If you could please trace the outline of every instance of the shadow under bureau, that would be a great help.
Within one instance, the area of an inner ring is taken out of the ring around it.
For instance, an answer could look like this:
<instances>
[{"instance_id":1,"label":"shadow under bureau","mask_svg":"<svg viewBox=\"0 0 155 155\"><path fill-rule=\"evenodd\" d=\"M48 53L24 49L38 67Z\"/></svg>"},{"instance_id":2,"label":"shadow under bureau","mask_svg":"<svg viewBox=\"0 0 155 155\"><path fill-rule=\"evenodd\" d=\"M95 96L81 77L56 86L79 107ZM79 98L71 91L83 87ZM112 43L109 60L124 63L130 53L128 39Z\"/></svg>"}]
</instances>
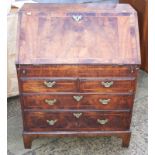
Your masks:
<instances>
[{"instance_id":1,"label":"shadow under bureau","mask_svg":"<svg viewBox=\"0 0 155 155\"><path fill-rule=\"evenodd\" d=\"M123 4L111 5L91 4L25 4L19 12L18 41L18 54L16 64L18 78L19 84L20 98L23 120L23 137L25 148L31 148L31 143L34 138L48 136L115 136L122 138L122 146L128 147L131 135L130 126L136 86L137 73L139 68L140 60L138 29L136 12L131 6Z\"/></svg>"}]
</instances>

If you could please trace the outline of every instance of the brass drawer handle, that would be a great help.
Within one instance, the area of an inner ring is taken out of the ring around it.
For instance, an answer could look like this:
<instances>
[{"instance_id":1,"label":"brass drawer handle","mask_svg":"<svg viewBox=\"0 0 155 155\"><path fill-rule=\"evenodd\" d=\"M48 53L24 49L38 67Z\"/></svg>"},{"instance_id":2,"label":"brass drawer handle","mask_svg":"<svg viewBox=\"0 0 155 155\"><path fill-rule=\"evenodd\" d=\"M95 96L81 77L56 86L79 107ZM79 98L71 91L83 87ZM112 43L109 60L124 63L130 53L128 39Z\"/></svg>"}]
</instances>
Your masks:
<instances>
[{"instance_id":1,"label":"brass drawer handle","mask_svg":"<svg viewBox=\"0 0 155 155\"><path fill-rule=\"evenodd\" d=\"M78 102L84 97L82 96L73 96L74 99Z\"/></svg>"},{"instance_id":2,"label":"brass drawer handle","mask_svg":"<svg viewBox=\"0 0 155 155\"><path fill-rule=\"evenodd\" d=\"M73 114L76 118L80 118L81 115L82 117L82 113L73 113Z\"/></svg>"},{"instance_id":3,"label":"brass drawer handle","mask_svg":"<svg viewBox=\"0 0 155 155\"><path fill-rule=\"evenodd\" d=\"M113 81L107 82L103 82L105 81L101 82L101 85L107 88L108 88L112 86L114 82Z\"/></svg>"},{"instance_id":4,"label":"brass drawer handle","mask_svg":"<svg viewBox=\"0 0 155 155\"><path fill-rule=\"evenodd\" d=\"M52 126L58 121L56 120L46 120L49 125Z\"/></svg>"},{"instance_id":5,"label":"brass drawer handle","mask_svg":"<svg viewBox=\"0 0 155 155\"><path fill-rule=\"evenodd\" d=\"M44 85L49 88L51 88L57 83L55 81L51 82L52 81L47 82L49 81L44 81Z\"/></svg>"},{"instance_id":6,"label":"brass drawer handle","mask_svg":"<svg viewBox=\"0 0 155 155\"><path fill-rule=\"evenodd\" d=\"M80 22L78 21L82 20L82 15L73 15L72 17L76 22Z\"/></svg>"},{"instance_id":7,"label":"brass drawer handle","mask_svg":"<svg viewBox=\"0 0 155 155\"><path fill-rule=\"evenodd\" d=\"M104 105L108 104L109 103L111 99L99 99L99 102Z\"/></svg>"},{"instance_id":8,"label":"brass drawer handle","mask_svg":"<svg viewBox=\"0 0 155 155\"><path fill-rule=\"evenodd\" d=\"M106 124L108 121L108 119L106 119L100 120L102 119L97 119L97 122L102 125Z\"/></svg>"},{"instance_id":9,"label":"brass drawer handle","mask_svg":"<svg viewBox=\"0 0 155 155\"><path fill-rule=\"evenodd\" d=\"M45 99L45 103L47 103L49 105L53 105L58 101L55 99Z\"/></svg>"}]
</instances>

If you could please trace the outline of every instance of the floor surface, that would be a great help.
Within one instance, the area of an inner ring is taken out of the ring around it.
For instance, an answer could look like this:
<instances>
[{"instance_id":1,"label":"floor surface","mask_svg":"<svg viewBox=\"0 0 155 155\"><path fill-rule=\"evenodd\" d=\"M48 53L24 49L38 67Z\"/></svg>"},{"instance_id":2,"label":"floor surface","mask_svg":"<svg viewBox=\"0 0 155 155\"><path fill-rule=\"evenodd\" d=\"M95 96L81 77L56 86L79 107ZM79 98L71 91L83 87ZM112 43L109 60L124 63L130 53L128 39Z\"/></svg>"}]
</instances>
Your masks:
<instances>
[{"instance_id":1,"label":"floor surface","mask_svg":"<svg viewBox=\"0 0 155 155\"><path fill-rule=\"evenodd\" d=\"M22 138L22 120L20 106L18 97L13 98L8 100L8 155L148 155L147 151L148 133L147 127L148 119L148 77L146 72L140 71L138 79L137 90L133 112L132 122L131 126L132 134L131 140L129 148L121 148L121 139L115 137L85 138L40 138L33 141L32 145L32 149L24 149Z\"/></svg>"}]
</instances>

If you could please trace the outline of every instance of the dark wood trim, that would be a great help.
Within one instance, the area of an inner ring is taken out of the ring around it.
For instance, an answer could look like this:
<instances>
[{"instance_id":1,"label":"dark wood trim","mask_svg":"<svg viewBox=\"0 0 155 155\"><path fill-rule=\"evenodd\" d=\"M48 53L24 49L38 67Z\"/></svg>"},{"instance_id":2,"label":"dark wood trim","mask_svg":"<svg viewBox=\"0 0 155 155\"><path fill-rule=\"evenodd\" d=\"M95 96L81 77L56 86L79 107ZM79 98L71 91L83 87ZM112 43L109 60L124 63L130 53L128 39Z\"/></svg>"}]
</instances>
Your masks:
<instances>
[{"instance_id":1,"label":"dark wood trim","mask_svg":"<svg viewBox=\"0 0 155 155\"><path fill-rule=\"evenodd\" d=\"M92 93L88 92L82 92L84 93L78 92L68 92L70 93L66 92L65 93L63 92L51 92L53 93L49 92L46 92L42 93L21 93L20 95L24 96L33 95L41 95L39 94L44 95L75 95L73 94L77 95L75 94L83 95L81 94L85 95L84 94L86 95L89 94L87 95L92 94L96 95L94 94L101 95L134 95L134 93L129 92L125 93L127 92L120 93L122 92L116 93L110 93L96 92L90 92Z\"/></svg>"},{"instance_id":2,"label":"dark wood trim","mask_svg":"<svg viewBox=\"0 0 155 155\"><path fill-rule=\"evenodd\" d=\"M54 110L50 109L24 109L25 113L26 111L31 112L48 112L46 113L51 112L88 112L88 110L82 109L77 109L79 110L75 109L71 109L73 110L67 109L52 109ZM131 112L131 109L126 109L120 110L122 109L118 110L102 110L94 109L96 110L92 109L89 109L89 112Z\"/></svg>"},{"instance_id":3,"label":"dark wood trim","mask_svg":"<svg viewBox=\"0 0 155 155\"><path fill-rule=\"evenodd\" d=\"M119 67L123 66L121 67L126 66L130 66L138 68L137 67L139 68L140 66L140 64L104 64L106 63L100 64L102 63L93 64L89 63L85 64L63 64L65 63L57 64L22 64L16 63L16 67L19 68L22 66L23 67L32 67L30 66L36 67L40 67L47 66L45 67L52 66L60 66L60 67L65 65L66 66L80 66L78 67L85 66L102 66L102 67L106 66L104 67L112 66L116 67L115 66L117 67L118 65Z\"/></svg>"},{"instance_id":4,"label":"dark wood trim","mask_svg":"<svg viewBox=\"0 0 155 155\"><path fill-rule=\"evenodd\" d=\"M59 131L51 132L23 132L23 136L24 144L25 148L30 149L32 144L32 140L36 138L43 137L89 137L106 136L107 137L111 136L115 136L122 139L122 147L128 147L129 145L129 143L131 135L131 131L129 130L127 131L79 131L81 132L75 131L64 132L62 131L57 132Z\"/></svg>"}]
</instances>

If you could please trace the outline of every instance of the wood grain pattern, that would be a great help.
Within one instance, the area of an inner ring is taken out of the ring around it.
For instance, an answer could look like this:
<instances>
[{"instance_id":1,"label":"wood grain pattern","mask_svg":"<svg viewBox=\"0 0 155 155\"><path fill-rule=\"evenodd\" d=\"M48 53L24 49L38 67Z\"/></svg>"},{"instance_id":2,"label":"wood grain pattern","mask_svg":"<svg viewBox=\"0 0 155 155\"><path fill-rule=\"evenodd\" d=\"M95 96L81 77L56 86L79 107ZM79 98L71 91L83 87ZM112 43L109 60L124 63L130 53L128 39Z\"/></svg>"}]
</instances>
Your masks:
<instances>
[{"instance_id":1,"label":"wood grain pattern","mask_svg":"<svg viewBox=\"0 0 155 155\"><path fill-rule=\"evenodd\" d=\"M135 91L135 82L137 82L133 79L134 80L126 79L122 79L124 78L119 79L113 78L105 78L101 79L84 79L80 80L80 91L83 92L110 92L108 93L113 92L113 93L122 92L130 92L130 93ZM103 84L102 86L102 82L113 82L113 84L109 87L105 87Z\"/></svg>"},{"instance_id":2,"label":"wood grain pattern","mask_svg":"<svg viewBox=\"0 0 155 155\"><path fill-rule=\"evenodd\" d=\"M24 109L47 109L55 110L56 109L85 109L112 110L127 110L132 108L133 100L134 96L132 95L115 95L110 94L108 95L100 94L102 95L87 94L83 94L77 93L79 94L75 94L69 95L71 94L52 95L41 95L43 94L37 95L26 95L22 96L23 103L24 105ZM56 102L52 105L50 105L44 101L47 100L54 100L55 98ZM83 96L83 97L80 101L76 101L74 98L74 96ZM103 104L99 101L102 99L107 100L109 99L110 100L107 104Z\"/></svg>"},{"instance_id":3,"label":"wood grain pattern","mask_svg":"<svg viewBox=\"0 0 155 155\"><path fill-rule=\"evenodd\" d=\"M121 92L126 92L130 93L135 91L135 79L125 78L112 78L108 77L110 78L95 78L97 79L89 78L85 79L79 78L78 80L64 79L58 79L50 78L52 79L46 78L48 79L43 78L39 79L26 78L26 81L25 79L21 79L21 88L23 93L28 93L47 92L78 92L76 91L83 92L114 92L112 93ZM55 82L56 84L51 88L48 87L43 83L45 82L49 83L50 82ZM113 83L110 87L106 87L101 83L106 83L107 82L113 82Z\"/></svg>"},{"instance_id":4,"label":"wood grain pattern","mask_svg":"<svg viewBox=\"0 0 155 155\"><path fill-rule=\"evenodd\" d=\"M124 9L129 12L134 10L128 5L118 4L114 5L106 4L100 4L96 3L90 4L92 3L84 4L30 4L26 3L20 10L21 11L31 11L40 12L42 10L43 15L49 14L51 13L55 15L56 14L62 14L68 12L74 11L77 15L79 12L77 11L81 11L87 14L89 14L89 11L91 11L95 13L101 12L108 13L107 16L110 13L116 13L121 14L122 12L126 12L122 9Z\"/></svg>"},{"instance_id":5,"label":"wood grain pattern","mask_svg":"<svg viewBox=\"0 0 155 155\"><path fill-rule=\"evenodd\" d=\"M134 77L137 75L138 66L134 65L132 66L128 66L120 65L122 66L116 65L75 65L63 65L59 64L61 65L19 65L21 66L17 65L17 67L18 75L21 77L131 77L129 76Z\"/></svg>"},{"instance_id":6,"label":"wood grain pattern","mask_svg":"<svg viewBox=\"0 0 155 155\"><path fill-rule=\"evenodd\" d=\"M35 79L21 80L20 82L21 84L21 88L22 92L26 93L41 92L76 92L77 90L77 81L72 79L51 79L47 78L49 79L41 78L43 79ZM54 86L50 88L45 85L44 82L48 82L47 83L51 82L55 82L55 85Z\"/></svg>"},{"instance_id":7,"label":"wood grain pattern","mask_svg":"<svg viewBox=\"0 0 155 155\"><path fill-rule=\"evenodd\" d=\"M23 137L25 148L31 148L32 139L43 136L100 136L110 136L114 135L122 138L122 146L128 147L131 134L130 129L130 125L132 114L132 110L135 94L138 69L140 62L139 42L137 16L135 11L131 6L119 4L115 6L98 4L72 4L68 5L64 4L60 5L54 4L26 4L19 12L19 26L18 55L16 64L19 84L21 105L22 109L24 130Z\"/></svg>"},{"instance_id":8,"label":"wood grain pattern","mask_svg":"<svg viewBox=\"0 0 155 155\"><path fill-rule=\"evenodd\" d=\"M27 5L21 10L19 14L20 18L20 31L19 42L18 46L19 50L17 59L17 63L22 64L91 64L140 64L140 55L137 24L137 20L136 13L134 9L127 5L121 5L119 4L115 7L110 8L110 7L106 9L106 6L101 4L97 4L90 6L89 4L77 5L64 5L34 4L32 5ZM78 22L73 19L73 16L82 16L81 20ZM43 12L46 10L48 13Z\"/></svg>"},{"instance_id":9,"label":"wood grain pattern","mask_svg":"<svg viewBox=\"0 0 155 155\"><path fill-rule=\"evenodd\" d=\"M78 130L87 131L98 130L111 131L128 130L130 125L130 113L124 112L112 112L114 113L106 112L82 112L79 111L75 112L45 112L47 113L39 112L24 112L26 113L24 117L25 117L25 128L24 126L25 131L69 131ZM108 121L106 124L102 125L97 122L97 119L108 119ZM49 125L47 122L47 120L57 120L57 122L53 125ZM74 115L74 113L81 113L83 114L79 117L81 118L76 118Z\"/></svg>"}]
</instances>

